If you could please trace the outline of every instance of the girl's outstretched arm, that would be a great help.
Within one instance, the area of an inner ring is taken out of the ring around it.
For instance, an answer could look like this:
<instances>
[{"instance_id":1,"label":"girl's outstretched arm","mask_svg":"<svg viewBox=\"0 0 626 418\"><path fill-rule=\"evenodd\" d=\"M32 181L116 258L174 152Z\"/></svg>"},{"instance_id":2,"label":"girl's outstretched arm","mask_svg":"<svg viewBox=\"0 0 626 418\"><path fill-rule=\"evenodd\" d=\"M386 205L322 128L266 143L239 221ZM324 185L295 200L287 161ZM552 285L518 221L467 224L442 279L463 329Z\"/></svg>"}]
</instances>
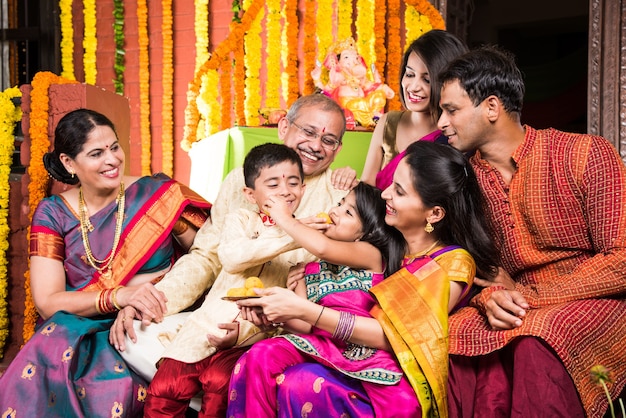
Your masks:
<instances>
[{"instance_id":1,"label":"girl's outstretched arm","mask_svg":"<svg viewBox=\"0 0 626 418\"><path fill-rule=\"evenodd\" d=\"M333 264L344 265L357 269L363 269L376 272L382 272L383 268L382 256L379 250L369 243L360 241L340 241L329 238L322 233L305 225L297 219L293 218L291 211L284 199L279 196L272 196L264 203L263 207L280 227L298 244L317 257Z\"/></svg>"}]
</instances>

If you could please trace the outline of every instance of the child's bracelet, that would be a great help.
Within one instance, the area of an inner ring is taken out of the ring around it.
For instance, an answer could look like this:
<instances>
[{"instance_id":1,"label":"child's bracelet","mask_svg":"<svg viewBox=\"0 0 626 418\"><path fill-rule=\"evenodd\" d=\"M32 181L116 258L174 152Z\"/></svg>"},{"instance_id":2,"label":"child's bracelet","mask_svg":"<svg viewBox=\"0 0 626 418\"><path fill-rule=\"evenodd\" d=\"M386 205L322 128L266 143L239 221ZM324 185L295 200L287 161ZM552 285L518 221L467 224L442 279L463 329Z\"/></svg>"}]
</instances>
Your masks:
<instances>
[{"instance_id":1,"label":"child's bracelet","mask_svg":"<svg viewBox=\"0 0 626 418\"><path fill-rule=\"evenodd\" d=\"M322 306L322 308L316 320L313 325L314 328L318 323L322 315L325 308L325 306Z\"/></svg>"}]
</instances>

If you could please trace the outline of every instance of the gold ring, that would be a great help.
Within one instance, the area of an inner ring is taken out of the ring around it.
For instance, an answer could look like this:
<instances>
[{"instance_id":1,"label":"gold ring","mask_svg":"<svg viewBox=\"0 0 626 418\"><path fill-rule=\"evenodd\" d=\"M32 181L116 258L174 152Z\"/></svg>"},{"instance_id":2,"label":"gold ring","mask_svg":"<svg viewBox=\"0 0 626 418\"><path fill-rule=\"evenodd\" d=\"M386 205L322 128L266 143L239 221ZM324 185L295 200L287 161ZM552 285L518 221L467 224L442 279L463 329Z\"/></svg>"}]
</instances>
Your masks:
<instances>
[{"instance_id":1,"label":"gold ring","mask_svg":"<svg viewBox=\"0 0 626 418\"><path fill-rule=\"evenodd\" d=\"M122 317L121 321L124 322L127 318L128 317Z\"/></svg>"}]
</instances>

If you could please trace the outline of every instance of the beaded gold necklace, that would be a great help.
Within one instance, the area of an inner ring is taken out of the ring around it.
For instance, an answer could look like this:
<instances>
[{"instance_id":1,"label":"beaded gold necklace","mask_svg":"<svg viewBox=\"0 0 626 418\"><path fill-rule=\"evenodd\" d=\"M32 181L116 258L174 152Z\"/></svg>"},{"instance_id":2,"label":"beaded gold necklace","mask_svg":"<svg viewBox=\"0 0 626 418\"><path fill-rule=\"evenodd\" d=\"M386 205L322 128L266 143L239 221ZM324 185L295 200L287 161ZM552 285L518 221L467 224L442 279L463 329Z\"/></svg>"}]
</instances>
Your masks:
<instances>
[{"instance_id":1,"label":"beaded gold necklace","mask_svg":"<svg viewBox=\"0 0 626 418\"><path fill-rule=\"evenodd\" d=\"M123 180L120 185L120 189L116 201L118 205L116 224L112 249L110 253L104 260L100 260L95 257L91 249L88 234L89 232L93 231L93 226L90 221L82 189L82 185L79 189L79 211L81 234L87 260L89 264L101 274L102 279L106 282L112 278L112 271L110 267L120 240L125 209L125 190Z\"/></svg>"},{"instance_id":2,"label":"beaded gold necklace","mask_svg":"<svg viewBox=\"0 0 626 418\"><path fill-rule=\"evenodd\" d=\"M412 254L405 256L405 264L409 264L416 260L416 259L421 257L429 253L430 252L439 245L440 241L436 240L430 247L425 250Z\"/></svg>"}]
</instances>

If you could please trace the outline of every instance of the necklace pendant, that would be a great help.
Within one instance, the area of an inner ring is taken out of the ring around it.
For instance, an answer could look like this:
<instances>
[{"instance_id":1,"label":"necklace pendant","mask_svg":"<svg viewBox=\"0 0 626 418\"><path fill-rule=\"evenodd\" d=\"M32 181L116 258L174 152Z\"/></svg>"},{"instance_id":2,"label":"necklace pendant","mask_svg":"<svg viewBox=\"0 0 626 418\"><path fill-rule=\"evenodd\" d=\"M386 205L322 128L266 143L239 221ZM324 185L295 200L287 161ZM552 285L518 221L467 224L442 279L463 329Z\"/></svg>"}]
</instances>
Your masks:
<instances>
[{"instance_id":1,"label":"necklace pendant","mask_svg":"<svg viewBox=\"0 0 626 418\"><path fill-rule=\"evenodd\" d=\"M111 287L109 285L112 280L112 276L113 274L111 269L109 268L106 269L101 272L100 281L104 282L105 285L107 285L107 287Z\"/></svg>"}]
</instances>

